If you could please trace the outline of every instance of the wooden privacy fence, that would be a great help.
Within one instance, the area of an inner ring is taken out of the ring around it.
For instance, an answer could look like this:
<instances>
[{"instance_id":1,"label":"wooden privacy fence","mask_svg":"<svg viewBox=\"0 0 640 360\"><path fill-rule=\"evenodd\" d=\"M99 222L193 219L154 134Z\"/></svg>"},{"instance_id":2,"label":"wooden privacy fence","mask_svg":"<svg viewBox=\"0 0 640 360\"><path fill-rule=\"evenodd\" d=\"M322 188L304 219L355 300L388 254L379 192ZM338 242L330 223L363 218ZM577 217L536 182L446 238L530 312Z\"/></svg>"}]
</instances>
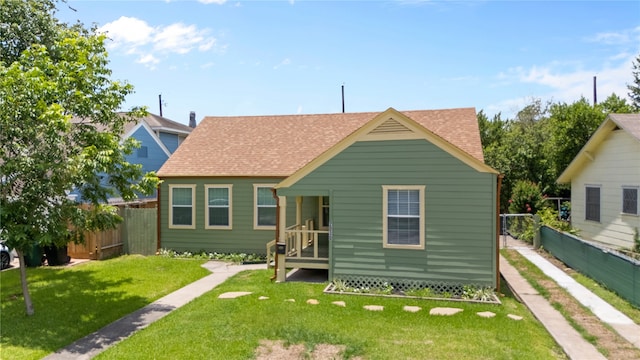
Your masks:
<instances>
[{"instance_id":1,"label":"wooden privacy fence","mask_svg":"<svg viewBox=\"0 0 640 360\"><path fill-rule=\"evenodd\" d=\"M549 252L569 266L602 284L636 306L640 306L640 262L613 251L598 247L570 234L560 232L543 225L540 230L541 244Z\"/></svg>"},{"instance_id":2,"label":"wooden privacy fence","mask_svg":"<svg viewBox=\"0 0 640 360\"><path fill-rule=\"evenodd\" d=\"M124 208L124 221L122 225L123 232L124 252L128 254L155 255L157 248L157 209L153 208Z\"/></svg>"},{"instance_id":3,"label":"wooden privacy fence","mask_svg":"<svg viewBox=\"0 0 640 360\"><path fill-rule=\"evenodd\" d=\"M68 243L67 253L70 257L80 259L86 259L101 260L120 255L124 253L133 254L152 255L156 253L157 241L157 208L152 208L148 207L135 208L119 206L119 213L123 218L123 222L115 229L99 232L84 232L85 242L81 244Z\"/></svg>"}]
</instances>

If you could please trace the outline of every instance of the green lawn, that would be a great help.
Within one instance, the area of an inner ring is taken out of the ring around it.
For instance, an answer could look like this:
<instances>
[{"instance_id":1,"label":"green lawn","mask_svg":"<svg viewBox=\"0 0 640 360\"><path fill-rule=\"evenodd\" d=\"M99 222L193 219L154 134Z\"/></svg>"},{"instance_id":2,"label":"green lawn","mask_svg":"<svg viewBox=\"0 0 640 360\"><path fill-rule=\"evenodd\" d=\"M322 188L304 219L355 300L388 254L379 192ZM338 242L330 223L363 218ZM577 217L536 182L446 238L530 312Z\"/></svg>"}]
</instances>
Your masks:
<instances>
[{"instance_id":1,"label":"green lawn","mask_svg":"<svg viewBox=\"0 0 640 360\"><path fill-rule=\"evenodd\" d=\"M271 271L242 272L215 289L172 313L98 356L99 359L130 359L134 353L137 359L251 359L261 339L282 340L289 344L304 344L309 352L317 344L346 345L345 357L359 357L370 359L565 359L564 354L545 330L522 305L509 294L501 298L503 305L465 303L459 302L326 294L321 293L326 284L288 283L277 284L270 282ZM435 307L460 307L464 312L449 317L429 315L429 310ZM254 294L234 299L217 299L218 295L229 291L250 291ZM384 306L384 311L373 312L362 309L367 304ZM402 311L404 305L420 306L424 309L416 313ZM481 318L475 313L489 310L497 314L494 318ZM525 317L520 321L510 320L506 314L515 314ZM343 308L330 303L337 300L345 301L347 306ZM316 305L306 304L307 299L317 299L320 303ZM268 296L269 300L259 300L259 296Z\"/></svg>"},{"instance_id":2,"label":"green lawn","mask_svg":"<svg viewBox=\"0 0 640 360\"><path fill-rule=\"evenodd\" d=\"M71 267L27 268L28 282L35 309L35 315L26 317L19 276L19 269L0 272L0 359L38 359L77 340L181 287L211 273L200 266L205 261L171 259L159 257L124 256L109 260L88 262Z\"/></svg>"}]
</instances>

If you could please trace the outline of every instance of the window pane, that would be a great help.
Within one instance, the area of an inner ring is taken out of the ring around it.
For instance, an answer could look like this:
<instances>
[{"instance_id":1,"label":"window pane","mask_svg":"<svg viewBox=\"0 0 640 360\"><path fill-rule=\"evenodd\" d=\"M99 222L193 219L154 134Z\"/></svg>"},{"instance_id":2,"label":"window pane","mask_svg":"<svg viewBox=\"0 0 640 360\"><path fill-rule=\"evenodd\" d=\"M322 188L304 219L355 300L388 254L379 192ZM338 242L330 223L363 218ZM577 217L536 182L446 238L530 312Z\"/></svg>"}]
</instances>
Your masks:
<instances>
[{"instance_id":1,"label":"window pane","mask_svg":"<svg viewBox=\"0 0 640 360\"><path fill-rule=\"evenodd\" d=\"M208 188L208 202L209 206L225 206L225 207L229 205L228 192L228 188Z\"/></svg>"},{"instance_id":2,"label":"window pane","mask_svg":"<svg viewBox=\"0 0 640 360\"><path fill-rule=\"evenodd\" d=\"M173 225L192 225L192 207L173 207L172 213L173 217L172 221Z\"/></svg>"},{"instance_id":3,"label":"window pane","mask_svg":"<svg viewBox=\"0 0 640 360\"><path fill-rule=\"evenodd\" d=\"M389 217L388 220L388 243L396 245L420 245L420 239L419 218L413 217L409 218Z\"/></svg>"},{"instance_id":4,"label":"window pane","mask_svg":"<svg viewBox=\"0 0 640 360\"><path fill-rule=\"evenodd\" d=\"M388 190L388 215L404 215L419 216L420 210L419 190Z\"/></svg>"},{"instance_id":5,"label":"window pane","mask_svg":"<svg viewBox=\"0 0 640 360\"><path fill-rule=\"evenodd\" d=\"M625 188L623 191L623 213L630 214L638 214L638 189Z\"/></svg>"},{"instance_id":6,"label":"window pane","mask_svg":"<svg viewBox=\"0 0 640 360\"><path fill-rule=\"evenodd\" d=\"M586 187L586 196L585 220L600 221L600 187Z\"/></svg>"},{"instance_id":7,"label":"window pane","mask_svg":"<svg viewBox=\"0 0 640 360\"><path fill-rule=\"evenodd\" d=\"M192 189L190 188L173 188L172 191L172 204L175 205L192 205Z\"/></svg>"},{"instance_id":8,"label":"window pane","mask_svg":"<svg viewBox=\"0 0 640 360\"><path fill-rule=\"evenodd\" d=\"M208 221L210 226L229 226L229 213L228 208L224 207L210 207L209 210L209 217Z\"/></svg>"},{"instance_id":9,"label":"window pane","mask_svg":"<svg viewBox=\"0 0 640 360\"><path fill-rule=\"evenodd\" d=\"M329 223L330 211L329 207L323 207L322 212L322 226L325 227L329 226Z\"/></svg>"},{"instance_id":10,"label":"window pane","mask_svg":"<svg viewBox=\"0 0 640 360\"><path fill-rule=\"evenodd\" d=\"M270 188L262 187L257 189L257 204L260 205L271 205L275 206L276 204L276 200L273 196L272 192Z\"/></svg>"},{"instance_id":11,"label":"window pane","mask_svg":"<svg viewBox=\"0 0 640 360\"><path fill-rule=\"evenodd\" d=\"M276 207L258 207L257 211L258 215L258 226L276 226Z\"/></svg>"}]
</instances>

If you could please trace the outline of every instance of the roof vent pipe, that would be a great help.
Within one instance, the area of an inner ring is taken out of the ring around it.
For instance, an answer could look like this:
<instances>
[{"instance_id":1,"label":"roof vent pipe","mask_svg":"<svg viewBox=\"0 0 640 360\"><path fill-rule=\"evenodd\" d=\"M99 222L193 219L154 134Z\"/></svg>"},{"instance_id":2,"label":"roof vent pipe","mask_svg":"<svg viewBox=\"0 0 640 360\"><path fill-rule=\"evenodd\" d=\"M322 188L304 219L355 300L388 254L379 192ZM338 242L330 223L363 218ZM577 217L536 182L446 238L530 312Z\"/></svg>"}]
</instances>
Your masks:
<instances>
[{"instance_id":1,"label":"roof vent pipe","mask_svg":"<svg viewBox=\"0 0 640 360\"><path fill-rule=\"evenodd\" d=\"M194 128L196 127L196 115L195 111L191 111L189 117L189 127Z\"/></svg>"}]
</instances>

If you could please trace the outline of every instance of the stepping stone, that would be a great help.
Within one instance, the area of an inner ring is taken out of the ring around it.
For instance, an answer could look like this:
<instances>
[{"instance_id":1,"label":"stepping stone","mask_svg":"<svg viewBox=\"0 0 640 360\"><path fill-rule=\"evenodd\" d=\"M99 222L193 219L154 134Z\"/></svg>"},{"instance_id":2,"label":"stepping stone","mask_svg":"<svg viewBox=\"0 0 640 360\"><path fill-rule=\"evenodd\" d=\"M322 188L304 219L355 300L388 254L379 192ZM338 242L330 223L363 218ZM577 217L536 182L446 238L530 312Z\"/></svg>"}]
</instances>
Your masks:
<instances>
[{"instance_id":1,"label":"stepping stone","mask_svg":"<svg viewBox=\"0 0 640 360\"><path fill-rule=\"evenodd\" d=\"M319 301L315 299L309 299L305 302L308 304L314 305L318 305L319 303Z\"/></svg>"},{"instance_id":2,"label":"stepping stone","mask_svg":"<svg viewBox=\"0 0 640 360\"><path fill-rule=\"evenodd\" d=\"M481 316L479 317L490 318L495 317L496 315L495 313L488 311L484 311L486 312L478 312L477 315Z\"/></svg>"},{"instance_id":3,"label":"stepping stone","mask_svg":"<svg viewBox=\"0 0 640 360\"><path fill-rule=\"evenodd\" d=\"M366 305L363 307L367 310L372 311L381 311L385 308L383 306L375 305Z\"/></svg>"},{"instance_id":4,"label":"stepping stone","mask_svg":"<svg viewBox=\"0 0 640 360\"><path fill-rule=\"evenodd\" d=\"M295 299L286 299L285 302L295 302Z\"/></svg>"},{"instance_id":5,"label":"stepping stone","mask_svg":"<svg viewBox=\"0 0 640 360\"><path fill-rule=\"evenodd\" d=\"M414 313L420 311L421 309L421 307L415 306L404 306L403 309L405 311Z\"/></svg>"},{"instance_id":6,"label":"stepping stone","mask_svg":"<svg viewBox=\"0 0 640 360\"><path fill-rule=\"evenodd\" d=\"M244 296L251 294L251 292L228 292L226 293L221 294L217 297L220 299L234 299L239 297Z\"/></svg>"},{"instance_id":7,"label":"stepping stone","mask_svg":"<svg viewBox=\"0 0 640 360\"><path fill-rule=\"evenodd\" d=\"M522 320L524 318L521 316L510 314L507 315L507 316L512 319L518 321Z\"/></svg>"},{"instance_id":8,"label":"stepping stone","mask_svg":"<svg viewBox=\"0 0 640 360\"><path fill-rule=\"evenodd\" d=\"M332 304L338 306L342 307L346 307L346 303L343 301L336 301L332 302Z\"/></svg>"},{"instance_id":9,"label":"stepping stone","mask_svg":"<svg viewBox=\"0 0 640 360\"><path fill-rule=\"evenodd\" d=\"M463 311L464 310L459 308L455 308L441 307L443 308L437 307L439 308L434 308L430 310L430 315L435 315L450 316L458 313Z\"/></svg>"},{"instance_id":10,"label":"stepping stone","mask_svg":"<svg viewBox=\"0 0 640 360\"><path fill-rule=\"evenodd\" d=\"M260 300L267 300L270 298L265 296L261 296L257 299Z\"/></svg>"}]
</instances>

